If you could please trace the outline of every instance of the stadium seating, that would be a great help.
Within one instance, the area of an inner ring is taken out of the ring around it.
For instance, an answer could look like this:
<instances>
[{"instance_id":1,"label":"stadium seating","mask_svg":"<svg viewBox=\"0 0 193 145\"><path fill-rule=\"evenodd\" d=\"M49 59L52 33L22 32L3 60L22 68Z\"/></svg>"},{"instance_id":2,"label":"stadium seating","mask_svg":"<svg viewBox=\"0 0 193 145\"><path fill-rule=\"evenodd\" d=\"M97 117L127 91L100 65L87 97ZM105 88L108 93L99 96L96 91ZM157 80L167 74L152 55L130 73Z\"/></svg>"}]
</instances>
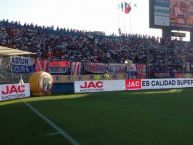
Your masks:
<instances>
[{"instance_id":1,"label":"stadium seating","mask_svg":"<svg viewBox=\"0 0 193 145\"><path fill-rule=\"evenodd\" d=\"M7 20L2 20L0 23L0 45L12 48L15 48L28 51L37 53L36 58L42 58L58 60L79 61L84 63L88 62L113 63L123 63L127 60L133 60L134 63L146 64L148 66L149 72L169 72L184 71L187 63L192 66L193 61L192 54L193 50L189 42L184 42L175 40L173 41L147 36L128 34L123 34L119 36L113 35L108 36L102 33L82 31L70 29L61 28L57 27L55 30L53 26L49 27L39 26L32 24L25 24L23 25L18 22L11 22ZM193 70L193 67L190 68L189 72Z\"/></svg>"}]
</instances>

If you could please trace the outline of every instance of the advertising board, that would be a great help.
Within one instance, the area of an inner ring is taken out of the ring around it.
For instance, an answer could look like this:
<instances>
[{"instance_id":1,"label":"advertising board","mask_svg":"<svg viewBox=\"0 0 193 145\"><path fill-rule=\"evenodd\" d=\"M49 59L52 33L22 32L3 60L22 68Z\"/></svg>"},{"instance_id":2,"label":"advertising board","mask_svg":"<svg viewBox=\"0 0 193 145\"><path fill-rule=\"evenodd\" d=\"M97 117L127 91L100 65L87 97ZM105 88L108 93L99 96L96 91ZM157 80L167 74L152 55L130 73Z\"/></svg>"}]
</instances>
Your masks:
<instances>
[{"instance_id":1,"label":"advertising board","mask_svg":"<svg viewBox=\"0 0 193 145\"><path fill-rule=\"evenodd\" d=\"M152 89L163 89L180 88L184 88L193 87L193 79L191 78L177 78L173 79L140 79L126 80L125 83L125 89L128 90L135 90Z\"/></svg>"},{"instance_id":2,"label":"advertising board","mask_svg":"<svg viewBox=\"0 0 193 145\"><path fill-rule=\"evenodd\" d=\"M12 100L13 99L23 98L30 97L30 88L29 83L25 83L24 85L18 84L6 84L0 85L0 101Z\"/></svg>"},{"instance_id":3,"label":"advertising board","mask_svg":"<svg viewBox=\"0 0 193 145\"><path fill-rule=\"evenodd\" d=\"M74 84L75 93L81 93L92 92L96 92L113 91L120 91L125 90L125 81L123 80L101 80L97 81L75 81Z\"/></svg>"}]
</instances>

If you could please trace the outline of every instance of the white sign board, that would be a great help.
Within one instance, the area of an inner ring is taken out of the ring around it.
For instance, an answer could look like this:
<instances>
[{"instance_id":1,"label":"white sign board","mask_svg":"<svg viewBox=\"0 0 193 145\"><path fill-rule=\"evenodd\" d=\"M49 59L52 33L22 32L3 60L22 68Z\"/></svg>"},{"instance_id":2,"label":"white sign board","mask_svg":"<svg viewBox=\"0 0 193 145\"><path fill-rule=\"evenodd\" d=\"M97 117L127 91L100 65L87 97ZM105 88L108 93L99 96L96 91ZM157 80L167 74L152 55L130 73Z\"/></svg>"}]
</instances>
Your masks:
<instances>
[{"instance_id":1,"label":"white sign board","mask_svg":"<svg viewBox=\"0 0 193 145\"><path fill-rule=\"evenodd\" d=\"M166 79L136 79L126 80L125 82L125 86L126 90L133 90L150 89L162 89L179 88L184 88L193 87L193 79L191 78L175 78L169 79L170 78Z\"/></svg>"},{"instance_id":2,"label":"white sign board","mask_svg":"<svg viewBox=\"0 0 193 145\"><path fill-rule=\"evenodd\" d=\"M18 83L19 84L6 84L0 85L0 101L12 100L13 99L23 98L30 97L30 90L29 83L24 83L26 84L22 85Z\"/></svg>"},{"instance_id":3,"label":"white sign board","mask_svg":"<svg viewBox=\"0 0 193 145\"><path fill-rule=\"evenodd\" d=\"M96 92L113 91L118 91L125 90L125 81L123 80L100 80L96 81L75 81L74 83L75 93L81 93L92 92Z\"/></svg>"}]
</instances>

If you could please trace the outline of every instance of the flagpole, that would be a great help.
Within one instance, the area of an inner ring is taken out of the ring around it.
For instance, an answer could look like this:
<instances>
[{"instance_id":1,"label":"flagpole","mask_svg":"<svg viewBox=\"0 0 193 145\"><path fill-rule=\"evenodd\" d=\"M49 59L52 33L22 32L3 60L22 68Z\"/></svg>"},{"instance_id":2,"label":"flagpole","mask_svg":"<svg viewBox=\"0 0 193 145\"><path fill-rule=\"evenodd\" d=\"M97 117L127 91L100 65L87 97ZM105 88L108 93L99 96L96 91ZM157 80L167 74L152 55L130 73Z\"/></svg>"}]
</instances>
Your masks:
<instances>
[{"instance_id":1,"label":"flagpole","mask_svg":"<svg viewBox=\"0 0 193 145\"><path fill-rule=\"evenodd\" d=\"M129 22L130 20L130 35L131 33L131 23L132 25L131 20L132 20L131 13L129 18L130 18Z\"/></svg>"},{"instance_id":2,"label":"flagpole","mask_svg":"<svg viewBox=\"0 0 193 145\"><path fill-rule=\"evenodd\" d=\"M118 33L119 36L119 25L120 25L119 21L120 17L119 19L119 12L120 14L119 10L120 12L119 8L120 10L119 5L120 5L119 0L118 1L118 21L117 25L118 29L117 27Z\"/></svg>"},{"instance_id":3,"label":"flagpole","mask_svg":"<svg viewBox=\"0 0 193 145\"><path fill-rule=\"evenodd\" d=\"M129 19L130 23L130 35L131 33L131 22L132 18L131 17L131 13L130 15L130 21ZM130 1L130 6L131 4L131 0Z\"/></svg>"},{"instance_id":4,"label":"flagpole","mask_svg":"<svg viewBox=\"0 0 193 145\"><path fill-rule=\"evenodd\" d=\"M124 35L125 33L125 27L126 19L125 21L126 17L125 19L125 13L124 16Z\"/></svg>"}]
</instances>

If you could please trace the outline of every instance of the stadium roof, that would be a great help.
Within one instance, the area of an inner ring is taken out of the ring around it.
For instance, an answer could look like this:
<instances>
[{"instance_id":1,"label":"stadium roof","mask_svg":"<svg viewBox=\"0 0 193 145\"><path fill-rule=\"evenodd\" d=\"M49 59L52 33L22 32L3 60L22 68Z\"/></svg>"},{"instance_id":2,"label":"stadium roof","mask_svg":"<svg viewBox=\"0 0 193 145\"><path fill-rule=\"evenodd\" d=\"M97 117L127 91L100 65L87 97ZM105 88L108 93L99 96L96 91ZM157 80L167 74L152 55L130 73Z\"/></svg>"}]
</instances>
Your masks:
<instances>
[{"instance_id":1,"label":"stadium roof","mask_svg":"<svg viewBox=\"0 0 193 145\"><path fill-rule=\"evenodd\" d=\"M6 47L0 46L0 56L8 56L23 55L34 55L37 53L27 52L29 51L24 51L16 49L14 49Z\"/></svg>"}]
</instances>

